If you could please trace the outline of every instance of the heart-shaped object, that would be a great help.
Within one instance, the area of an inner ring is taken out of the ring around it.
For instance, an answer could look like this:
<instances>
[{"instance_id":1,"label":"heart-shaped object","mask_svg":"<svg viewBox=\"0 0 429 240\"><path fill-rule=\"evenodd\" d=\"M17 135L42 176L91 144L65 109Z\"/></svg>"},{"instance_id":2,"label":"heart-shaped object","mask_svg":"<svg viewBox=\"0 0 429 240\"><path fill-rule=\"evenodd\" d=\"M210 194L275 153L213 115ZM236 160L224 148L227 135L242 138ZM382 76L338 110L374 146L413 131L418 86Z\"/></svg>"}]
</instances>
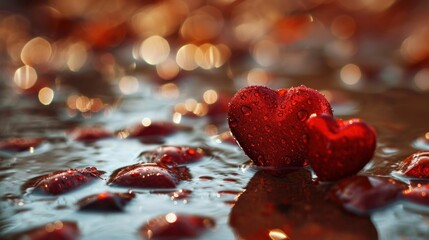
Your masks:
<instances>
[{"instance_id":1,"label":"heart-shaped object","mask_svg":"<svg viewBox=\"0 0 429 240\"><path fill-rule=\"evenodd\" d=\"M340 120L336 120L330 115L311 116L307 122L310 134L308 147L309 161L314 171L320 180L325 181L332 181L354 175L362 169L371 159L374 153L376 145L376 135L375 130L360 119L351 119L346 121Z\"/></svg>"},{"instance_id":2,"label":"heart-shaped object","mask_svg":"<svg viewBox=\"0 0 429 240\"><path fill-rule=\"evenodd\" d=\"M332 116L332 110L329 103L322 94L315 90L303 86L286 89L282 89L275 91L263 86L251 86L243 89L236 93L230 102L228 114L228 120L229 126L233 135L244 151L253 161L256 165L276 168L278 169L293 166L302 166L307 158L308 130L306 125L306 121L311 114L320 114L325 113Z\"/></svg>"}]
</instances>

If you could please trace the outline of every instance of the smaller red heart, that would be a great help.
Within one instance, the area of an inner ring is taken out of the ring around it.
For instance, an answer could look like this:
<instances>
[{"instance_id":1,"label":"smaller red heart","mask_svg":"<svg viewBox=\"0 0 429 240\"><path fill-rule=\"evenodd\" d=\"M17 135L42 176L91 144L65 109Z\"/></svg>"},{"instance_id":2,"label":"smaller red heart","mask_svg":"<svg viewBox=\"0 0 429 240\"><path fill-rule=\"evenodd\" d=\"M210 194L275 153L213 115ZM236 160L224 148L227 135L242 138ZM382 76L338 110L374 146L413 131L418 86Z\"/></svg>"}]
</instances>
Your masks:
<instances>
[{"instance_id":1,"label":"smaller red heart","mask_svg":"<svg viewBox=\"0 0 429 240\"><path fill-rule=\"evenodd\" d=\"M376 147L376 135L375 130L360 119L342 120L335 120L332 116L323 114L318 116L313 116L308 119L307 124L309 131L309 142L308 146L309 162L319 179L323 181L332 181L344 178L355 174L361 170L372 158Z\"/></svg>"}]
</instances>

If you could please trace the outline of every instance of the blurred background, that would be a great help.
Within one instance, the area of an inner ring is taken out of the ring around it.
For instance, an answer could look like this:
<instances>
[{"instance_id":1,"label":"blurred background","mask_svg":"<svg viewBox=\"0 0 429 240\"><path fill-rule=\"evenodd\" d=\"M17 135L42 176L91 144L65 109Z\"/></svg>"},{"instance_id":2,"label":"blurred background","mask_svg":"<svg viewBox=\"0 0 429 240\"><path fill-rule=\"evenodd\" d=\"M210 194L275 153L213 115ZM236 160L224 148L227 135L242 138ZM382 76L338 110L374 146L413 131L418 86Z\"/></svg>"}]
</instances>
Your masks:
<instances>
[{"instance_id":1,"label":"blurred background","mask_svg":"<svg viewBox=\"0 0 429 240\"><path fill-rule=\"evenodd\" d=\"M77 0L73 1L51 0L36 1L18 0L0 2L0 84L18 94L32 95L43 105L48 105L57 99L65 99L70 113L98 112L110 106L119 96L135 94L140 90L155 91L172 98L181 96L180 82L192 78L199 78L198 84L214 85L231 93L244 86L256 84L274 87L289 86L303 83L321 88L336 87L367 91L377 91L392 87L403 87L427 93L429 89L429 20L427 1L383 0L291 0L287 1L237 0L178 0L156 1L120 0ZM149 88L145 81L155 84L156 88ZM206 93L207 97L217 95L217 91Z\"/></svg>"}]
</instances>

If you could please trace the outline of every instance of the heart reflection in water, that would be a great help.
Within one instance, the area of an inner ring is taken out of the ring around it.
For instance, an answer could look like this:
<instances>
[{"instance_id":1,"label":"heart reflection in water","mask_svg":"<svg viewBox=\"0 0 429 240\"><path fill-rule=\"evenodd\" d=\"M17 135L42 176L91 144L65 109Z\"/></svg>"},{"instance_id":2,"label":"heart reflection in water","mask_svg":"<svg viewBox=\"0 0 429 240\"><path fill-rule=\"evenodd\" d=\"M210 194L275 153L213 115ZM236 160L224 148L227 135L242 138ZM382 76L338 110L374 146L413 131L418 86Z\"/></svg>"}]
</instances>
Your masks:
<instances>
[{"instance_id":1,"label":"heart reflection in water","mask_svg":"<svg viewBox=\"0 0 429 240\"><path fill-rule=\"evenodd\" d=\"M229 222L238 239L308 239L377 239L377 232L369 217L353 215L346 212L328 200L326 196L331 184L322 184L312 181L310 172L304 169L299 169L282 173L282 176L275 176L265 171L258 171L248 184L245 190L239 197L231 212Z\"/></svg>"}]
</instances>

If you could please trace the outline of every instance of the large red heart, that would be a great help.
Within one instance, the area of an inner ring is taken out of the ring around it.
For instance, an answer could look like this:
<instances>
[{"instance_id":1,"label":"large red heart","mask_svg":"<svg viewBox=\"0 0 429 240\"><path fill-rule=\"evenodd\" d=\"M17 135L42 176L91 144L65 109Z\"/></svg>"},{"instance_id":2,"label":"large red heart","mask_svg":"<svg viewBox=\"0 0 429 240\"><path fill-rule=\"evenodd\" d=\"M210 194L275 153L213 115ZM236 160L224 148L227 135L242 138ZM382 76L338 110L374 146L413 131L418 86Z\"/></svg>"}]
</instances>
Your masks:
<instances>
[{"instance_id":1,"label":"large red heart","mask_svg":"<svg viewBox=\"0 0 429 240\"><path fill-rule=\"evenodd\" d=\"M283 168L291 166L302 166L307 158L308 129L305 123L309 116L314 113L319 114L325 113L332 116L332 110L329 103L324 96L315 90L303 86L287 89L282 89L275 91L263 86L251 86L243 89L236 93L230 102L228 113L228 120L229 126L233 135L244 151L253 161L257 166L265 166L277 168Z\"/></svg>"},{"instance_id":2,"label":"large red heart","mask_svg":"<svg viewBox=\"0 0 429 240\"><path fill-rule=\"evenodd\" d=\"M307 124L310 133L309 138L308 152L309 156L309 162L319 179L323 181L333 181L353 175L360 171L371 159L374 153L376 145L376 134L374 129L359 119L353 119L345 121L333 119L331 115L321 115L308 118Z\"/></svg>"}]
</instances>

